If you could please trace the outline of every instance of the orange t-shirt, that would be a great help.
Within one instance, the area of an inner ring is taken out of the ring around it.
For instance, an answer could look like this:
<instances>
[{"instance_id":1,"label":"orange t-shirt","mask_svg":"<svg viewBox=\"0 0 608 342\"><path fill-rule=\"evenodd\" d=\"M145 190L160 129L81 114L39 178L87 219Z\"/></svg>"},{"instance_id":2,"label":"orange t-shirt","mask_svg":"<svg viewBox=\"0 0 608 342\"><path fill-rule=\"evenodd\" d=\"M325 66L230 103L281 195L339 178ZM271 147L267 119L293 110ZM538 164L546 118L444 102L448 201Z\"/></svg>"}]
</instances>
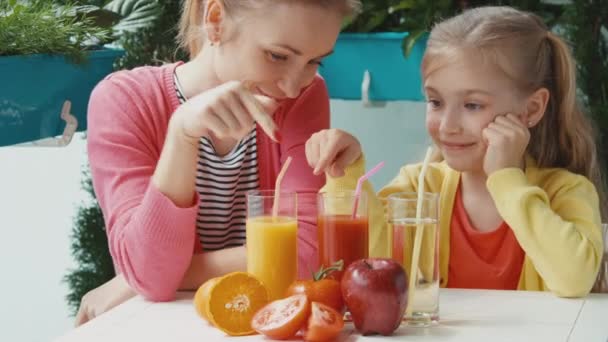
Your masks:
<instances>
[{"instance_id":1,"label":"orange t-shirt","mask_svg":"<svg viewBox=\"0 0 608 342\"><path fill-rule=\"evenodd\" d=\"M469 219L464 207L459 186L456 194L451 224L449 269L447 288L493 289L512 290L517 289L525 255L510 227L504 222L495 230L488 232L480 232L475 229Z\"/></svg>"}]
</instances>

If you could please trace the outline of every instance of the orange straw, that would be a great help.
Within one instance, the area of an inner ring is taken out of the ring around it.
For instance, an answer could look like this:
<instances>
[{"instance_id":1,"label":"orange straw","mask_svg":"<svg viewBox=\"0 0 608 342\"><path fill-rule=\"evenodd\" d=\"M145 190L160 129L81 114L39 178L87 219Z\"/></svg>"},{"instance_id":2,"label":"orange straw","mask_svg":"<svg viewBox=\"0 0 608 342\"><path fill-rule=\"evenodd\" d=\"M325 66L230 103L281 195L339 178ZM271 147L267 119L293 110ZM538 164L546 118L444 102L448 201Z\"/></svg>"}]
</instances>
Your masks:
<instances>
[{"instance_id":1,"label":"orange straw","mask_svg":"<svg viewBox=\"0 0 608 342\"><path fill-rule=\"evenodd\" d=\"M290 155L283 165L279 173L275 182L275 189L273 207L272 214L273 218L279 217L278 216L279 206L280 188L282 181L283 178L290 164L292 159Z\"/></svg>"}]
</instances>

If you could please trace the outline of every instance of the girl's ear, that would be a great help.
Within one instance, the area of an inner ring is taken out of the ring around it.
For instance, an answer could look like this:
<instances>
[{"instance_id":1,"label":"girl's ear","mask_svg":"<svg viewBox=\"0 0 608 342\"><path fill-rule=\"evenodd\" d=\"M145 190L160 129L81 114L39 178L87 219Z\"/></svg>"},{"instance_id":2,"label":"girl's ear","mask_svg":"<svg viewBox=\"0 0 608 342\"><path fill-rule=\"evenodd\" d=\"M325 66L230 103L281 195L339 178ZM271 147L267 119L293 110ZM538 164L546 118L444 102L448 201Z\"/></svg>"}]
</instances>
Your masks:
<instances>
[{"instance_id":1,"label":"girl's ear","mask_svg":"<svg viewBox=\"0 0 608 342\"><path fill-rule=\"evenodd\" d=\"M549 90L545 88L541 88L536 91L527 99L526 108L526 123L529 128L534 127L543 117L545 113L550 96Z\"/></svg>"}]
</instances>

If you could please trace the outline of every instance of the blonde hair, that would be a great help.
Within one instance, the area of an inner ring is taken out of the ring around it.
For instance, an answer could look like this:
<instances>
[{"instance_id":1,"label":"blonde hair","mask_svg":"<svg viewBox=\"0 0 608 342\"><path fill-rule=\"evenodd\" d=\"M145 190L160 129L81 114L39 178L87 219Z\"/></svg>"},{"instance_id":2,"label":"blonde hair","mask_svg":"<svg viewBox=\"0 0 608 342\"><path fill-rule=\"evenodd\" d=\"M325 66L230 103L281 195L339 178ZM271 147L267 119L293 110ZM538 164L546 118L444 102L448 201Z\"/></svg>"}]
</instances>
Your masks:
<instances>
[{"instance_id":1,"label":"blonde hair","mask_svg":"<svg viewBox=\"0 0 608 342\"><path fill-rule=\"evenodd\" d=\"M180 47L188 52L191 59L200 52L204 38L201 27L206 1L207 0L184 0L182 13L179 24L179 29L178 40ZM283 2L303 2L330 8L338 10L341 15L346 16L356 15L361 10L361 4L360 0L280 0ZM276 0L221 0L228 14L230 15L242 10L259 8L264 6L268 6L278 1Z\"/></svg>"},{"instance_id":2,"label":"blonde hair","mask_svg":"<svg viewBox=\"0 0 608 342\"><path fill-rule=\"evenodd\" d=\"M574 173L585 176L593 182L600 196L603 217L606 218L606 209L604 205L605 190L596 143L597 133L588 116L583 113L576 101L576 73L575 64L568 45L559 37L550 31L537 15L507 7L481 7L468 10L457 16L437 24L432 30L422 63L422 73L423 79L457 53L463 49L471 49L500 69L516 86L520 93L528 95L543 87L549 90L550 98L543 118L535 127L531 128L531 137L527 152L538 162L539 167L549 168L554 167L566 169Z\"/></svg>"}]
</instances>

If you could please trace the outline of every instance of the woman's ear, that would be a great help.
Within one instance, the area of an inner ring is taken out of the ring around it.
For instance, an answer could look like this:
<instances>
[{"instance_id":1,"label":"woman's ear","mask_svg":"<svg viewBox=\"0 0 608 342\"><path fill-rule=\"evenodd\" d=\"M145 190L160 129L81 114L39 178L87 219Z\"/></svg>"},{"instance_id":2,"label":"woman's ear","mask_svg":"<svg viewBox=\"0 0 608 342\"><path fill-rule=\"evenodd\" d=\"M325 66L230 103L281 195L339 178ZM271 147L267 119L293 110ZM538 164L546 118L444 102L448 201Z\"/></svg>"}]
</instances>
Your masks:
<instances>
[{"instance_id":1,"label":"woman's ear","mask_svg":"<svg viewBox=\"0 0 608 342\"><path fill-rule=\"evenodd\" d=\"M215 45L219 44L221 40L222 28L226 15L224 6L221 0L208 0L205 7L204 26L207 41L211 43L211 45Z\"/></svg>"},{"instance_id":2,"label":"woman's ear","mask_svg":"<svg viewBox=\"0 0 608 342\"><path fill-rule=\"evenodd\" d=\"M533 93L528 99L526 105L526 123L529 128L534 127L543 117L546 111L548 102L551 95L548 89L544 88L540 88Z\"/></svg>"}]
</instances>

